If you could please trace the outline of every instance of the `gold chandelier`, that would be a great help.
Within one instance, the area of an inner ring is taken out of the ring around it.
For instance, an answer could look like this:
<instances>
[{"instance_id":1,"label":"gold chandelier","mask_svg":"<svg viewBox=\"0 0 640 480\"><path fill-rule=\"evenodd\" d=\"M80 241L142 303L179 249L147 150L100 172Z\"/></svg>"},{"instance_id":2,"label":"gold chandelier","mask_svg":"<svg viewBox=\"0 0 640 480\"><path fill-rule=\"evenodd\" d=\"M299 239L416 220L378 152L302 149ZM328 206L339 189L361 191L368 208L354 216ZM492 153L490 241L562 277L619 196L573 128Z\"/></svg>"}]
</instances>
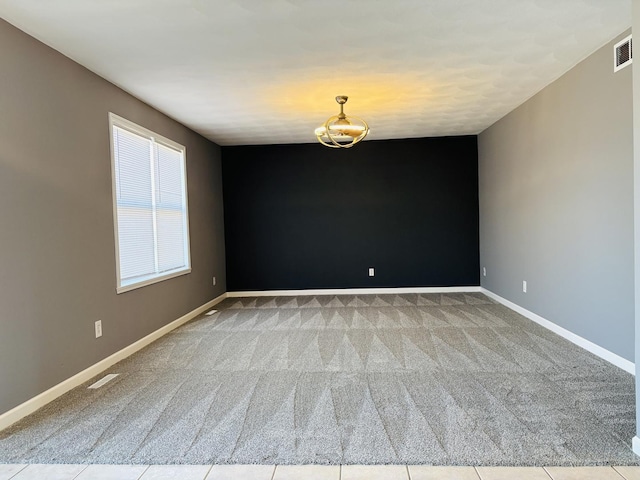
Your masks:
<instances>
[{"instance_id":1,"label":"gold chandelier","mask_svg":"<svg viewBox=\"0 0 640 480\"><path fill-rule=\"evenodd\" d=\"M348 101L348 96L336 96L336 101L340 106L340 113L331 117L321 126L315 129L315 134L318 141L327 147L336 148L350 148L365 138L369 132L368 124L362 119L355 117L347 117L344 113L344 104Z\"/></svg>"}]
</instances>

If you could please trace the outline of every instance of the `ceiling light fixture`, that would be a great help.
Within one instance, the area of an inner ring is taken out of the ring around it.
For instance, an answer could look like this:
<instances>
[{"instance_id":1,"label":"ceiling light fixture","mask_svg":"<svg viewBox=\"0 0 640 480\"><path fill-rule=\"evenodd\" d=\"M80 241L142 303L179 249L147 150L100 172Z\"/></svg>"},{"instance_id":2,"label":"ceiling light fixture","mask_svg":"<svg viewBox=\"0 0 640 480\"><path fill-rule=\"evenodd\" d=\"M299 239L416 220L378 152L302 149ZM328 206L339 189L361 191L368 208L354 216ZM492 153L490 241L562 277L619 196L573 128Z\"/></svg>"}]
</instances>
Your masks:
<instances>
[{"instance_id":1,"label":"ceiling light fixture","mask_svg":"<svg viewBox=\"0 0 640 480\"><path fill-rule=\"evenodd\" d=\"M368 124L362 119L355 117L347 117L344 113L344 104L348 101L348 96L336 96L336 101L340 106L340 113L331 117L321 126L315 129L315 134L318 141L324 145L333 148L350 148L365 138L369 132Z\"/></svg>"}]
</instances>

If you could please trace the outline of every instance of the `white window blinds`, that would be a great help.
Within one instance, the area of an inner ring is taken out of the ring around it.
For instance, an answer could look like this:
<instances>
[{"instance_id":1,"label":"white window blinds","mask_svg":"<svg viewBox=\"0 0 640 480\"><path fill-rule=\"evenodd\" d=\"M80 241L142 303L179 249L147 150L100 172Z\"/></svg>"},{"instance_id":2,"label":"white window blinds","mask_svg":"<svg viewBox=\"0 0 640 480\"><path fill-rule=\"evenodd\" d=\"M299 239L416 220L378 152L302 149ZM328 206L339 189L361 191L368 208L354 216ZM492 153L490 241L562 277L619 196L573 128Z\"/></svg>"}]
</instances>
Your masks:
<instances>
[{"instance_id":1,"label":"white window blinds","mask_svg":"<svg viewBox=\"0 0 640 480\"><path fill-rule=\"evenodd\" d=\"M115 224L117 248L118 293L186 273L190 272L185 167L185 148L116 116L111 114L112 147L113 159Z\"/></svg>"}]
</instances>

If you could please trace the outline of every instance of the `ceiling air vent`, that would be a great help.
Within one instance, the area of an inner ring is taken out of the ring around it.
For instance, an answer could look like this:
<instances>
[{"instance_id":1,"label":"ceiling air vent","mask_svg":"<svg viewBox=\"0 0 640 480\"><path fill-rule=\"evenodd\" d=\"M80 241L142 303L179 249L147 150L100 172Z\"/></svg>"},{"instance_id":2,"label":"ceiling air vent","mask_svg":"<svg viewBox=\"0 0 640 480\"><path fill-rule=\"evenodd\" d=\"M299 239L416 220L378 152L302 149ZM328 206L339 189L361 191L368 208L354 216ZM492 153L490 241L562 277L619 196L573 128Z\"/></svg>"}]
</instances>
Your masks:
<instances>
[{"instance_id":1,"label":"ceiling air vent","mask_svg":"<svg viewBox=\"0 0 640 480\"><path fill-rule=\"evenodd\" d=\"M630 35L614 45L614 72L616 72L632 63L632 36Z\"/></svg>"}]
</instances>

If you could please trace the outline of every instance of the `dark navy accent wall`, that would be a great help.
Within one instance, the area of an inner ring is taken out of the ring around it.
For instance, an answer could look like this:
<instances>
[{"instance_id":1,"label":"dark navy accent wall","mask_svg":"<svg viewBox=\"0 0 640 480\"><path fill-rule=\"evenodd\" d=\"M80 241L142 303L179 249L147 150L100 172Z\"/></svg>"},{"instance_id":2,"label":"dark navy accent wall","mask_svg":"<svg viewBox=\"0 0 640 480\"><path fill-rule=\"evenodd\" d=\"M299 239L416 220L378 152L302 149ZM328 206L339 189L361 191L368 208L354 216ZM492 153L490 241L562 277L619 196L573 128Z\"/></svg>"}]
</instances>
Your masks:
<instances>
[{"instance_id":1,"label":"dark navy accent wall","mask_svg":"<svg viewBox=\"0 0 640 480\"><path fill-rule=\"evenodd\" d=\"M462 136L400 140L368 141L348 150L329 149L318 144L222 147L226 247L227 283L229 291L249 290L479 285L478 174L477 136ZM375 267L375 277L368 277L368 267Z\"/></svg>"}]
</instances>

